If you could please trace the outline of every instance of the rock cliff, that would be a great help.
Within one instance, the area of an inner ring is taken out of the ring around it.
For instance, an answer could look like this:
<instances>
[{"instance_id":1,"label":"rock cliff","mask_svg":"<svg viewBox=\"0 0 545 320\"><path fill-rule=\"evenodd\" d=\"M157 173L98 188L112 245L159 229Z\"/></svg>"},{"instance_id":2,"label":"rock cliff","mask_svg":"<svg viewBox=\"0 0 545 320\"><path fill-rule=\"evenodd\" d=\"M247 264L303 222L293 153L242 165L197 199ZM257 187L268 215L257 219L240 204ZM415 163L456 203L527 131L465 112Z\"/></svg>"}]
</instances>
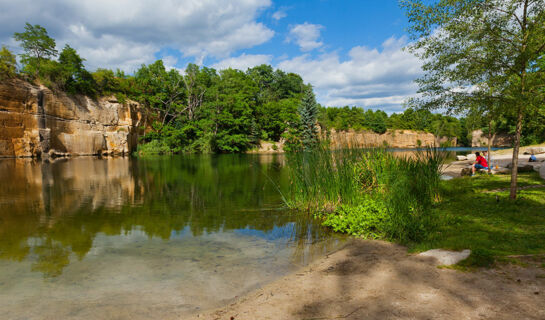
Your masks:
<instances>
[{"instance_id":1,"label":"rock cliff","mask_svg":"<svg viewBox=\"0 0 545 320\"><path fill-rule=\"evenodd\" d=\"M352 130L346 131L339 131L331 130L329 136L332 148L339 148L348 145L358 147L374 147L387 146L391 148L413 148L429 146L438 146L442 144L447 143L452 146L456 146L457 142L457 138L437 137L431 133L419 132L407 130L388 130L384 135L369 131L361 131L357 132Z\"/></svg>"},{"instance_id":2,"label":"rock cliff","mask_svg":"<svg viewBox=\"0 0 545 320\"><path fill-rule=\"evenodd\" d=\"M511 147L513 144L513 139L511 135L505 134L494 134L491 138L491 147ZM489 142L488 135L483 133L483 131L479 129L472 132L472 147L483 147L488 146Z\"/></svg>"},{"instance_id":3,"label":"rock cliff","mask_svg":"<svg viewBox=\"0 0 545 320\"><path fill-rule=\"evenodd\" d=\"M138 103L131 101L121 103L114 97L107 97L96 100L83 96L69 96L63 93L56 93L43 86L34 85L18 79L14 79L0 82L0 157L36 157L44 154L55 155L123 155L132 152L136 146L141 126L145 125L144 118Z\"/></svg>"}]
</instances>

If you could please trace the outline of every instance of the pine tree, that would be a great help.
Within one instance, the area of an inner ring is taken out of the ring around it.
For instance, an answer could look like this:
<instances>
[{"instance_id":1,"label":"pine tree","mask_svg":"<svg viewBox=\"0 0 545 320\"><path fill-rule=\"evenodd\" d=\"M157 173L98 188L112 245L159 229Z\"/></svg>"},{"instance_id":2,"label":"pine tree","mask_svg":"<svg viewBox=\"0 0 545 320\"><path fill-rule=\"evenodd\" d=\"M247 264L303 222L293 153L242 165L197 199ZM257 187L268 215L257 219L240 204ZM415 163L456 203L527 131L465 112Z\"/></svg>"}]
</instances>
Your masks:
<instances>
[{"instance_id":1,"label":"pine tree","mask_svg":"<svg viewBox=\"0 0 545 320\"><path fill-rule=\"evenodd\" d=\"M304 149L308 150L315 146L318 140L318 136L317 131L316 124L318 112L318 107L311 87L305 91L299 110L300 118L300 135Z\"/></svg>"}]
</instances>

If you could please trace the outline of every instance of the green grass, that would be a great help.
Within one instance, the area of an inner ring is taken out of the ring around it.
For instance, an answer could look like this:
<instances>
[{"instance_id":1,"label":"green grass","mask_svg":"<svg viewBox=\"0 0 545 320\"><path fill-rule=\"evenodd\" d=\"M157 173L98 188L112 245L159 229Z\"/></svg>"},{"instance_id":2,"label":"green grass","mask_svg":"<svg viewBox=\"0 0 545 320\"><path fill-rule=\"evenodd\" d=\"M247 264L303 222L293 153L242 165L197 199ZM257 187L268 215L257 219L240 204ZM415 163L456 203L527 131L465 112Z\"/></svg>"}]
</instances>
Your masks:
<instances>
[{"instance_id":1,"label":"green grass","mask_svg":"<svg viewBox=\"0 0 545 320\"><path fill-rule=\"evenodd\" d=\"M510 255L545 254L545 188L521 190L516 201L510 201L508 191L488 193L484 191L508 188L510 177L502 175L488 176L484 175L476 177L467 177L441 182L442 201L434 208L442 222L434 235L423 241L410 246L411 251L423 251L436 248L450 249L455 250L470 249L476 254L461 265L490 266L490 257L501 260ZM519 186L525 186L545 183L536 173L519 175Z\"/></svg>"},{"instance_id":2,"label":"green grass","mask_svg":"<svg viewBox=\"0 0 545 320\"><path fill-rule=\"evenodd\" d=\"M322 219L325 225L337 231L368 238L383 238L405 243L426 238L436 227L437 220L430 208L437 199L440 180L440 169L444 161L444 153L432 148L418 152L410 157L399 157L383 149L360 149L352 148L333 150L323 146L318 146L312 150L288 154L287 161L291 182L289 190L283 193L287 205L292 208L310 212Z\"/></svg>"}]
</instances>

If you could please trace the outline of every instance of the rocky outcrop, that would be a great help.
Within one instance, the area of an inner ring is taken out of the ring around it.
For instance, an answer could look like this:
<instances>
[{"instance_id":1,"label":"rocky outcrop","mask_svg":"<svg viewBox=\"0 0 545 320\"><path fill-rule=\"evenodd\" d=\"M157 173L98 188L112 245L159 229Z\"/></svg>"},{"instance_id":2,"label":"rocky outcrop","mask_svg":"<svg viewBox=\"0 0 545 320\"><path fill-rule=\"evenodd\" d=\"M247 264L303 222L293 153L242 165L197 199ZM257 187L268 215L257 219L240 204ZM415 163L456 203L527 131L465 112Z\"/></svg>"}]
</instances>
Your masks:
<instances>
[{"instance_id":1,"label":"rocky outcrop","mask_svg":"<svg viewBox=\"0 0 545 320\"><path fill-rule=\"evenodd\" d=\"M491 138L489 143L488 135L483 133L483 131L479 129L472 132L472 147L482 147L490 145L492 147L511 147L513 144L513 136L506 134L494 134Z\"/></svg>"},{"instance_id":2,"label":"rocky outcrop","mask_svg":"<svg viewBox=\"0 0 545 320\"><path fill-rule=\"evenodd\" d=\"M339 131L331 130L329 137L332 148L340 148L345 146L362 147L378 147L385 146L393 148L413 148L429 146L438 146L447 143L452 146L456 146L457 142L456 138L451 138L443 137L439 138L430 133L410 131L411 130L390 130L383 134L379 134L371 131L355 131L351 130L347 131Z\"/></svg>"},{"instance_id":3,"label":"rocky outcrop","mask_svg":"<svg viewBox=\"0 0 545 320\"><path fill-rule=\"evenodd\" d=\"M45 154L68 155L121 155L130 153L135 149L139 136L142 132L139 128L144 125L144 118L138 103L131 101L121 103L114 97L106 97L96 100L83 96L69 96L63 93L56 93L43 86L33 85L21 80L16 79L0 82L0 157L33 157Z\"/></svg>"}]
</instances>

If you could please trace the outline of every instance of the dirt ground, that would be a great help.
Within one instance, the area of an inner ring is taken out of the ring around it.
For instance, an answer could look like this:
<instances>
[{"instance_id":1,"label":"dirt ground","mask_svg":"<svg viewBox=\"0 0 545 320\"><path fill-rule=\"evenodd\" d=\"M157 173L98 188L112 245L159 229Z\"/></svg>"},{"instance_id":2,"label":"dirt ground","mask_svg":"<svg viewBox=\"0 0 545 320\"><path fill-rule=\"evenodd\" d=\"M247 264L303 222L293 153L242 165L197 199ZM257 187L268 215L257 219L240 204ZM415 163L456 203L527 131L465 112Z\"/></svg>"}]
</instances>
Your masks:
<instances>
[{"instance_id":1,"label":"dirt ground","mask_svg":"<svg viewBox=\"0 0 545 320\"><path fill-rule=\"evenodd\" d=\"M527 266L505 265L492 269L473 272L464 272L437 267L436 259L409 255L405 247L381 241L352 240L341 249L319 260L295 273L268 285L237 300L225 307L195 315L194 319L219 319L236 320L273 319L277 320L292 319L451 319L545 319L545 269L542 261L530 260Z\"/></svg>"}]
</instances>

